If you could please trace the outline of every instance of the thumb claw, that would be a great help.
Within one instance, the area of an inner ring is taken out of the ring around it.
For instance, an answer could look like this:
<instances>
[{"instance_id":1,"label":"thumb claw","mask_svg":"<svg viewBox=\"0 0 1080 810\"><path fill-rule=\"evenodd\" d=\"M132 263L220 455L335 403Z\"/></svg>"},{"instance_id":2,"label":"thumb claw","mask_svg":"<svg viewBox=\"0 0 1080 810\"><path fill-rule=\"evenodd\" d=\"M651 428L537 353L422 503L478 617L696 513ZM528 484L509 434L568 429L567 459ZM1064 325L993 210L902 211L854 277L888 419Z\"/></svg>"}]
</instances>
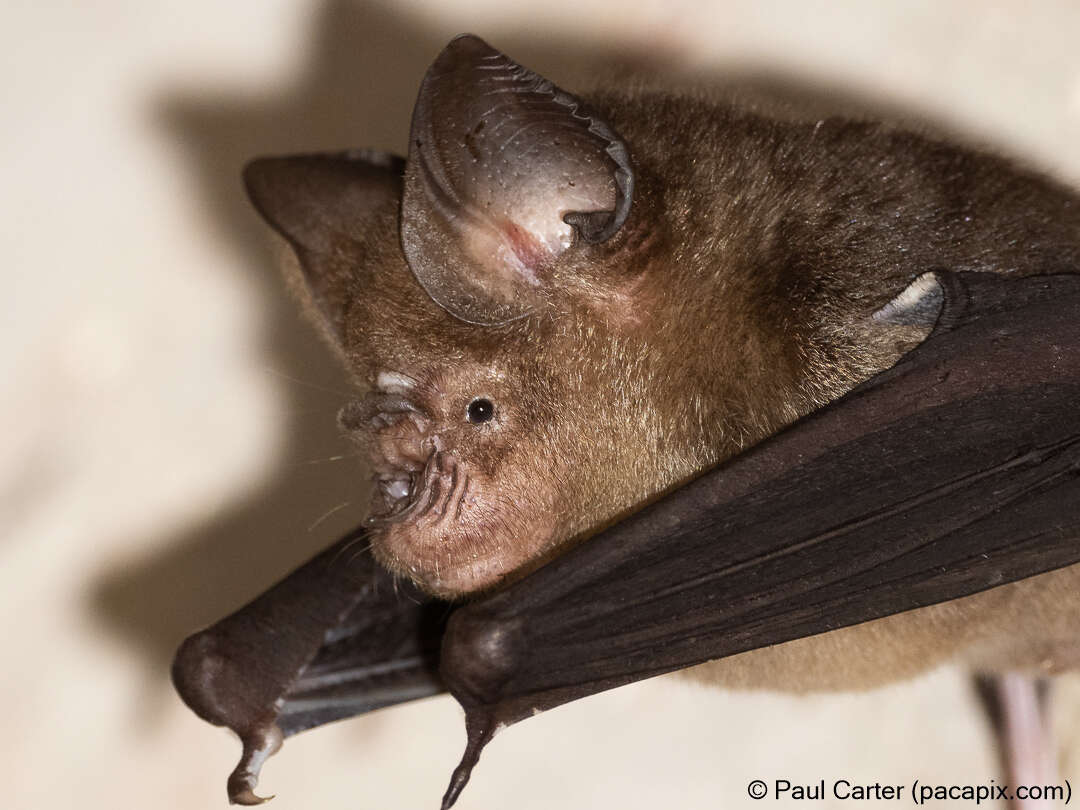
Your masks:
<instances>
[{"instance_id":1,"label":"thumb claw","mask_svg":"<svg viewBox=\"0 0 1080 810\"><path fill-rule=\"evenodd\" d=\"M228 778L227 790L230 803L249 806L260 804L273 798L273 796L261 797L254 793L261 769L267 758L279 750L283 742L283 734L275 723L258 729L243 738L243 754L237 766Z\"/></svg>"},{"instance_id":2,"label":"thumb claw","mask_svg":"<svg viewBox=\"0 0 1080 810\"><path fill-rule=\"evenodd\" d=\"M254 793L253 789L247 788L240 791L234 794L230 792L229 800L231 804L235 804L249 806L261 804L274 798L274 796L261 797Z\"/></svg>"}]
</instances>

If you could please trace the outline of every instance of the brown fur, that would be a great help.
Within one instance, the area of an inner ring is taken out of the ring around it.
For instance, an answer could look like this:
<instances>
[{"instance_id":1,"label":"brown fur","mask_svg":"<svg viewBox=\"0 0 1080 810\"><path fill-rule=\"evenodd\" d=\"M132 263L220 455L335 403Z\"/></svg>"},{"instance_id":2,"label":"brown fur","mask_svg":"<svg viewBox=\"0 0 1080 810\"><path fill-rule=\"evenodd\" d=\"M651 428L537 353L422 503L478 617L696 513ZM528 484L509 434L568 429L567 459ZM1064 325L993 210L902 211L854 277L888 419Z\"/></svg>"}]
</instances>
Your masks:
<instances>
[{"instance_id":1,"label":"brown fur","mask_svg":"<svg viewBox=\"0 0 1080 810\"><path fill-rule=\"evenodd\" d=\"M606 91L587 99L630 146L638 183L630 218L614 238L600 245L578 245L553 265L546 305L523 320L484 328L458 321L425 295L405 264L398 238L400 178L380 179L382 191L361 215L335 218L335 199L325 200L331 247L305 249L307 236L290 233L289 215L268 217L297 244L319 313L358 378L372 385L381 371L392 370L417 380L413 398L425 411L423 426L403 419L374 433L361 417L342 420L369 443L416 447L417 462L437 444L470 475L471 499L461 498L453 520L436 510L419 521L392 524L375 532L375 551L389 567L443 596L456 596L521 576L558 551L834 398L891 363L911 345L912 335L869 318L919 274L939 267L1027 275L1080 269L1080 198L1046 179L993 157L881 124L832 119L804 121L772 119L704 97L649 91L629 95ZM1080 613L1080 568L1074 567L956 601L701 666L692 675L729 686L798 690L870 687L957 658L975 667L1048 669L1072 665L1074 620ZM495 421L471 426L463 417L469 402L480 395L496 403Z\"/></svg>"}]
</instances>

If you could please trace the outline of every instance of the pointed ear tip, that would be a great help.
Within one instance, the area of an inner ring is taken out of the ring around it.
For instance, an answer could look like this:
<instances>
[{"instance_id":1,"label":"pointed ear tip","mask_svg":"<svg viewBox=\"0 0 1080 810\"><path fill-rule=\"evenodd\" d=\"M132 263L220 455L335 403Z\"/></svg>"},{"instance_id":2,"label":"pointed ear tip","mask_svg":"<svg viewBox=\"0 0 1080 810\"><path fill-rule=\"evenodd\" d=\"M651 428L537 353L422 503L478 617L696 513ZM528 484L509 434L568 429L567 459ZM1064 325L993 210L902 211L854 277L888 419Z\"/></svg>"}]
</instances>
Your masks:
<instances>
[{"instance_id":1,"label":"pointed ear tip","mask_svg":"<svg viewBox=\"0 0 1080 810\"><path fill-rule=\"evenodd\" d=\"M257 209L261 209L272 171L272 164L276 162L276 158L258 157L247 162L243 167L241 173L242 183L247 196Z\"/></svg>"},{"instance_id":2,"label":"pointed ear tip","mask_svg":"<svg viewBox=\"0 0 1080 810\"><path fill-rule=\"evenodd\" d=\"M457 35L451 39L441 53L446 56L455 55L498 54L499 52L483 39L472 33L466 32Z\"/></svg>"},{"instance_id":3,"label":"pointed ear tip","mask_svg":"<svg viewBox=\"0 0 1080 810\"><path fill-rule=\"evenodd\" d=\"M488 44L480 37L470 32L464 32L453 36L446 47L465 45L471 45L475 44L486 45Z\"/></svg>"},{"instance_id":4,"label":"pointed ear tip","mask_svg":"<svg viewBox=\"0 0 1080 810\"><path fill-rule=\"evenodd\" d=\"M311 159L306 155L285 155L283 156L259 156L247 162L241 170L242 183L249 199L258 212L266 219L273 221L272 212L281 207L281 201L291 198L290 190L294 189L298 180L310 171Z\"/></svg>"},{"instance_id":5,"label":"pointed ear tip","mask_svg":"<svg viewBox=\"0 0 1080 810\"><path fill-rule=\"evenodd\" d=\"M257 202L260 197L265 190L274 173L286 159L277 157L260 156L248 161L241 170L241 177L246 193L253 202Z\"/></svg>"},{"instance_id":6,"label":"pointed ear tip","mask_svg":"<svg viewBox=\"0 0 1080 810\"><path fill-rule=\"evenodd\" d=\"M247 162L241 170L241 178L247 197L256 211L272 228L288 238L296 219L296 201L305 198L303 179L310 173L311 161L309 156L300 155L259 156Z\"/></svg>"}]
</instances>

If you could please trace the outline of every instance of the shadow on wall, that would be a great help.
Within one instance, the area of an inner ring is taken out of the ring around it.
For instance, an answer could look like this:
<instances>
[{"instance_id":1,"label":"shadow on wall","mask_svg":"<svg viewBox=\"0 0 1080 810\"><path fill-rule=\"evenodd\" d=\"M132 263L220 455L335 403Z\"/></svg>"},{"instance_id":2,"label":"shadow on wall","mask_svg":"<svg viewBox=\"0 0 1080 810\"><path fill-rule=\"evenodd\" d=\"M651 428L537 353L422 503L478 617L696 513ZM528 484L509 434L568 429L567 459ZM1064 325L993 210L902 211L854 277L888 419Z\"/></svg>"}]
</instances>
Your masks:
<instances>
[{"instance_id":1,"label":"shadow on wall","mask_svg":"<svg viewBox=\"0 0 1080 810\"><path fill-rule=\"evenodd\" d=\"M182 637L233 610L356 525L364 515L364 468L337 431L335 413L349 396L345 373L285 292L269 251L268 231L245 200L240 181L241 167L254 156L366 146L404 152L415 93L426 68L456 30L435 31L379 4L331 0L323 8L310 45L309 65L286 92L261 98L165 97L158 110L165 137L183 145L200 190L209 228L219 231L236 246L268 311L264 364L300 384L288 384L286 410L291 415L285 452L264 485L225 514L178 537L159 555L109 572L95 584L90 597L93 612L146 656L151 678L164 687L171 657ZM488 34L495 45L569 89L581 86L599 75L618 75L675 67L678 61L662 48L604 46L573 37L552 41ZM865 109L866 105L838 93L781 76L755 72L727 75L724 86L781 101L798 97L803 110ZM344 504L309 531L307 527L338 504ZM482 26L460 25L484 36Z\"/></svg>"},{"instance_id":2,"label":"shadow on wall","mask_svg":"<svg viewBox=\"0 0 1080 810\"><path fill-rule=\"evenodd\" d=\"M412 107L424 71L455 31L433 31L381 5L330 0L323 9L313 33L308 64L290 88L277 95L237 98L205 96L164 97L156 111L166 138L183 146L201 196L209 230L219 230L236 248L267 311L263 364L281 375L289 420L287 443L278 464L261 487L220 516L175 538L162 553L109 571L91 588L91 611L146 656L151 678L165 686L171 656L184 636L235 609L359 523L366 505L366 471L336 427L336 412L350 396L345 372L287 293L275 265L267 229L248 204L239 179L242 166L254 156L366 146L404 152ZM618 54L579 44L526 42L500 37L499 44L528 64L566 82L622 59Z\"/></svg>"}]
</instances>

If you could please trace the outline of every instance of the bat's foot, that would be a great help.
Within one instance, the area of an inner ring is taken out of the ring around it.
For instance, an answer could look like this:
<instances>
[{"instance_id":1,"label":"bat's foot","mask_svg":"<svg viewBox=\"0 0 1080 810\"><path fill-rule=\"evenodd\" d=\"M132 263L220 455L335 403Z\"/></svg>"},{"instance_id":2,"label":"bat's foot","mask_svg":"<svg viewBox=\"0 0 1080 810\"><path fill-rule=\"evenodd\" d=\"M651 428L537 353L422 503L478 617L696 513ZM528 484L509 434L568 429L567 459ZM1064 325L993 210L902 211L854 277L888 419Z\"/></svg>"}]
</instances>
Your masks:
<instances>
[{"instance_id":1,"label":"bat's foot","mask_svg":"<svg viewBox=\"0 0 1080 810\"><path fill-rule=\"evenodd\" d=\"M229 777L227 785L228 796L230 804L249 805L258 805L274 797L260 797L255 793L261 769L267 758L280 749L283 741L283 734L276 725L271 724L266 727L258 730L243 738L243 753L240 761Z\"/></svg>"},{"instance_id":2,"label":"bat's foot","mask_svg":"<svg viewBox=\"0 0 1080 810\"><path fill-rule=\"evenodd\" d=\"M234 804L246 806L251 806L261 804L274 798L274 796L261 797L256 794L253 789L241 789L234 794L230 792L230 804Z\"/></svg>"},{"instance_id":3,"label":"bat's foot","mask_svg":"<svg viewBox=\"0 0 1080 810\"><path fill-rule=\"evenodd\" d=\"M1009 810L1050 810L1056 803L1050 798L1029 798L1027 788L1040 788L1033 793L1042 795L1042 788L1059 785L1056 749L1046 710L1048 681L1017 672L979 676L977 685L997 733L999 751L1009 782ZM1017 795L1020 787L1026 788L1021 795Z\"/></svg>"},{"instance_id":4,"label":"bat's foot","mask_svg":"<svg viewBox=\"0 0 1080 810\"><path fill-rule=\"evenodd\" d=\"M441 810L450 810L456 802L469 780L473 769L478 762L482 750L498 730L493 713L488 708L466 707L467 746L461 762L453 772L450 783L442 799Z\"/></svg>"}]
</instances>

